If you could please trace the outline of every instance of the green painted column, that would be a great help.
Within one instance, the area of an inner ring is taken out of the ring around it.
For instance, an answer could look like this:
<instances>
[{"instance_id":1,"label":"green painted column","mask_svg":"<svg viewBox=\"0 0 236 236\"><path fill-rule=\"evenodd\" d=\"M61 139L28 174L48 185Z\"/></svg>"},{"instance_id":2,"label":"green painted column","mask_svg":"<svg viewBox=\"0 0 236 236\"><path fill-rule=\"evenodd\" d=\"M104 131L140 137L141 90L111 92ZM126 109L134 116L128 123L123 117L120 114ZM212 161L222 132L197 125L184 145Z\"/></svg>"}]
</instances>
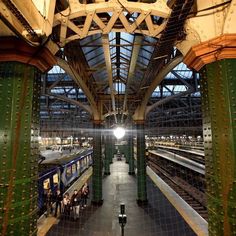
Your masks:
<instances>
[{"instance_id":1,"label":"green painted column","mask_svg":"<svg viewBox=\"0 0 236 236\"><path fill-rule=\"evenodd\" d=\"M110 164L114 163L113 162L113 158L115 153L115 144L113 132L110 134L110 136L111 140L110 138L111 146L111 151L110 160Z\"/></svg>"},{"instance_id":2,"label":"green painted column","mask_svg":"<svg viewBox=\"0 0 236 236\"><path fill-rule=\"evenodd\" d=\"M133 144L133 135L134 134L130 133L127 139L128 153L129 168L129 172L127 172L131 175L134 175L135 174L134 167L134 159Z\"/></svg>"},{"instance_id":3,"label":"green painted column","mask_svg":"<svg viewBox=\"0 0 236 236\"><path fill-rule=\"evenodd\" d=\"M99 123L94 123L94 127L93 144L93 166L92 185L93 194L92 199L92 203L96 205L100 205L103 203L102 196L102 159L101 140L101 124Z\"/></svg>"},{"instance_id":4,"label":"green painted column","mask_svg":"<svg viewBox=\"0 0 236 236\"><path fill-rule=\"evenodd\" d=\"M0 118L0 205L0 236L12 235L16 236L23 235L37 235L37 203L38 193L37 189L38 171L38 147L39 125L39 105L40 79L38 71L35 67L17 62L2 62L0 65L0 109L1 113Z\"/></svg>"},{"instance_id":5,"label":"green painted column","mask_svg":"<svg viewBox=\"0 0 236 236\"><path fill-rule=\"evenodd\" d=\"M127 141L126 139L127 143L126 145L123 145L123 150L125 157L126 162L128 165L129 161L129 154L128 143L128 139Z\"/></svg>"},{"instance_id":6,"label":"green painted column","mask_svg":"<svg viewBox=\"0 0 236 236\"><path fill-rule=\"evenodd\" d=\"M112 152L112 148L111 144L112 144L110 135L108 133L105 138L105 162L104 171L104 175L110 175L110 164Z\"/></svg>"},{"instance_id":7,"label":"green painted column","mask_svg":"<svg viewBox=\"0 0 236 236\"><path fill-rule=\"evenodd\" d=\"M201 81L202 107L203 113L203 132L206 163L207 198L209 225L209 236L223 236L236 235L236 59L228 59L215 62L205 66L201 73L202 76Z\"/></svg>"},{"instance_id":8,"label":"green painted column","mask_svg":"<svg viewBox=\"0 0 236 236\"><path fill-rule=\"evenodd\" d=\"M113 134L113 139L111 140L113 140L112 144L112 148L113 158L116 153L117 155L117 149L115 148L117 148L116 144L117 140L114 136Z\"/></svg>"},{"instance_id":9,"label":"green painted column","mask_svg":"<svg viewBox=\"0 0 236 236\"><path fill-rule=\"evenodd\" d=\"M137 202L139 204L145 204L147 203L147 199L146 180L146 169L145 150L145 143L144 124L142 123L136 125L137 131L137 191L138 195Z\"/></svg>"}]
</instances>

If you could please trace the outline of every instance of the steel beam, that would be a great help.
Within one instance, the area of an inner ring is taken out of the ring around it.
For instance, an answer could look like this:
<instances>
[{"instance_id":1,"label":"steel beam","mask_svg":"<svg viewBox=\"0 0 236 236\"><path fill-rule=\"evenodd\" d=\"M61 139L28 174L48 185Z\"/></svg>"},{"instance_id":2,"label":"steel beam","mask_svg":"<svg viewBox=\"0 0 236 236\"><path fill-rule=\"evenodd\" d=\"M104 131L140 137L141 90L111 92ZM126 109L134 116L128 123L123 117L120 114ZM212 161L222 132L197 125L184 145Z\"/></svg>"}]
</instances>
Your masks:
<instances>
[{"instance_id":1,"label":"steel beam","mask_svg":"<svg viewBox=\"0 0 236 236\"><path fill-rule=\"evenodd\" d=\"M168 102L172 100L172 99L176 99L190 94L194 92L194 89L192 88L186 91L175 94L171 96L166 97L158 101L150 106L147 106L145 114L145 118L151 111L151 110L155 109L155 108Z\"/></svg>"},{"instance_id":2,"label":"steel beam","mask_svg":"<svg viewBox=\"0 0 236 236\"><path fill-rule=\"evenodd\" d=\"M73 104L84 109L85 110L90 114L92 115L92 111L90 107L90 106L83 104L83 103L73 99L68 98L68 97L56 94L50 93L44 94L46 96L51 96L56 98L62 101L64 101L70 104Z\"/></svg>"},{"instance_id":3,"label":"steel beam","mask_svg":"<svg viewBox=\"0 0 236 236\"><path fill-rule=\"evenodd\" d=\"M129 85L130 81L134 74L137 63L138 58L141 45L142 39L143 41L143 36L140 36L136 35L134 39L134 45L132 50L132 54L130 62L128 75L126 83L125 93L123 105L123 112L127 110L127 101L129 90ZM124 116L122 113L122 117L121 119L123 123L123 118Z\"/></svg>"},{"instance_id":4,"label":"steel beam","mask_svg":"<svg viewBox=\"0 0 236 236\"><path fill-rule=\"evenodd\" d=\"M92 113L94 118L94 120L100 120L101 118L100 113L99 115L97 104L91 92L88 87L77 72L70 66L69 65L66 61L59 58L57 58L58 64L61 68L65 70L71 77L72 78L73 78L76 83L78 83L81 88L86 96L91 106Z\"/></svg>"},{"instance_id":5,"label":"steel beam","mask_svg":"<svg viewBox=\"0 0 236 236\"><path fill-rule=\"evenodd\" d=\"M34 4L33 1L23 0L0 0L1 16L3 21L15 34L29 43L36 46L40 44L51 34L52 30L54 14L56 0L52 0L45 2L39 1ZM12 35L12 32L9 32L8 35Z\"/></svg>"},{"instance_id":6,"label":"steel beam","mask_svg":"<svg viewBox=\"0 0 236 236\"><path fill-rule=\"evenodd\" d=\"M137 33L144 34L154 37L160 37L160 33L164 30L166 21L165 20L160 24L155 23L152 19L153 16L162 17L165 19L169 17L171 10L164 1L157 1L154 3L148 3L132 2L124 0L112 0L105 2L86 4L80 4L80 2L70 0L70 8L55 15L54 22L54 26L60 25L60 45L62 46L71 41L74 40L83 38L89 35L98 34L98 33L107 34L112 31L115 32ZM137 12L138 17L131 24L126 12ZM110 18L103 17L102 13L107 14L107 12L111 13ZM79 19L80 25L75 25L76 19ZM70 34L66 33L70 30Z\"/></svg>"},{"instance_id":7,"label":"steel beam","mask_svg":"<svg viewBox=\"0 0 236 236\"><path fill-rule=\"evenodd\" d=\"M177 56L177 57L170 61L158 74L152 82L150 86L148 88L143 99L142 100L141 105L138 107L137 108L133 117L134 120L144 120L145 118L146 107L149 99L151 96L151 95L155 89L169 72L171 70L180 63L183 59L183 57L181 56Z\"/></svg>"},{"instance_id":8,"label":"steel beam","mask_svg":"<svg viewBox=\"0 0 236 236\"><path fill-rule=\"evenodd\" d=\"M115 122L117 123L116 111L115 98L114 88L113 83L112 68L111 63L110 46L109 47L110 43L109 40L108 35L103 35L102 39L104 52L105 60L108 76L108 80L110 91L111 100L112 104L112 111L114 112Z\"/></svg>"}]
</instances>

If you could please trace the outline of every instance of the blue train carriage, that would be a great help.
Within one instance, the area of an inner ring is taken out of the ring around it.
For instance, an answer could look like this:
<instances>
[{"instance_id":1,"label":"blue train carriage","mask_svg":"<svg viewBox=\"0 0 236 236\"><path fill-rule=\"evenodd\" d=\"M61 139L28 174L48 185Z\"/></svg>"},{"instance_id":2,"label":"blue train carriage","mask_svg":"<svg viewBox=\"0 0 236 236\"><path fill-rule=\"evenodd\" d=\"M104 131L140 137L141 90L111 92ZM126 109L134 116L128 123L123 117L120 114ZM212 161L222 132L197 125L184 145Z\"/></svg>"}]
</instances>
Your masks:
<instances>
[{"instance_id":1,"label":"blue train carriage","mask_svg":"<svg viewBox=\"0 0 236 236\"><path fill-rule=\"evenodd\" d=\"M38 200L39 204L40 213L44 212L46 194L49 188L54 196L58 187L63 194L67 188L92 164L92 153L93 153L92 149L88 149L90 150L83 151L79 153L67 156L61 157L60 159L56 159L44 161L40 164L43 171L40 173L38 182L39 196Z\"/></svg>"},{"instance_id":2,"label":"blue train carriage","mask_svg":"<svg viewBox=\"0 0 236 236\"><path fill-rule=\"evenodd\" d=\"M38 183L38 200L39 214L41 215L46 209L46 199L47 193L50 189L53 195L55 195L59 185L60 185L60 169L57 167L52 167L52 168L41 173L40 172Z\"/></svg>"},{"instance_id":3,"label":"blue train carriage","mask_svg":"<svg viewBox=\"0 0 236 236\"><path fill-rule=\"evenodd\" d=\"M61 164L61 190L64 192L66 188L68 188L84 171L88 169L88 167L92 165L92 153L93 153L92 149L90 149L85 151L80 155L72 160L65 163Z\"/></svg>"}]
</instances>

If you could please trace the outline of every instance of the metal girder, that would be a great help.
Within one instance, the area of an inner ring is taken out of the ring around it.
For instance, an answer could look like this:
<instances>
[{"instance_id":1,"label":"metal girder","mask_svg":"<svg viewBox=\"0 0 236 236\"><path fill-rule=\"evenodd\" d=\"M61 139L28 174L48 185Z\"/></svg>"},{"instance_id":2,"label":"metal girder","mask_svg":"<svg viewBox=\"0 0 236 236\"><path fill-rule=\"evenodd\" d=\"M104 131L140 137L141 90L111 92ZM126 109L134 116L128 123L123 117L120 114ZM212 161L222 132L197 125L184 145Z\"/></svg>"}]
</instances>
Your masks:
<instances>
[{"instance_id":1,"label":"metal girder","mask_svg":"<svg viewBox=\"0 0 236 236\"><path fill-rule=\"evenodd\" d=\"M63 101L70 103L68 104L73 104L82 108L88 112L88 113L92 115L92 111L90 107L89 106L84 104L81 102L77 101L73 99L71 99L67 97L60 95L52 93L43 94L46 96L51 96Z\"/></svg>"},{"instance_id":2,"label":"metal girder","mask_svg":"<svg viewBox=\"0 0 236 236\"><path fill-rule=\"evenodd\" d=\"M130 62L129 70L127 79L126 84L124 100L123 105L123 111L125 111L127 107L127 101L129 86L130 79L133 77L137 63L139 53L141 45L142 39L143 41L143 36L136 35L133 42L135 45L133 47L132 54ZM121 120L123 121L123 113L122 116Z\"/></svg>"},{"instance_id":3,"label":"metal girder","mask_svg":"<svg viewBox=\"0 0 236 236\"><path fill-rule=\"evenodd\" d=\"M173 70L170 72L177 77L180 81L190 89L194 89L192 88L194 87L185 80L176 72Z\"/></svg>"},{"instance_id":4,"label":"metal girder","mask_svg":"<svg viewBox=\"0 0 236 236\"><path fill-rule=\"evenodd\" d=\"M180 97L185 96L192 93L193 91L194 93L194 89L192 88L188 89L187 91L181 92L177 94L171 95L173 96L169 96L165 98L164 98L150 106L149 105L146 109L145 116L147 116L150 111L159 106L170 101L170 100L175 99Z\"/></svg>"},{"instance_id":5,"label":"metal girder","mask_svg":"<svg viewBox=\"0 0 236 236\"><path fill-rule=\"evenodd\" d=\"M44 39L50 35L52 31L54 12L56 0L51 0L46 2L44 1L40 1L35 4L31 1L25 0L0 0L0 6L1 12L0 17L3 21L9 28L11 30L18 36L22 38L32 45L38 45L42 43L42 37ZM1 27L0 29L0 35L1 33Z\"/></svg>"},{"instance_id":6,"label":"metal girder","mask_svg":"<svg viewBox=\"0 0 236 236\"><path fill-rule=\"evenodd\" d=\"M100 120L101 117L98 111L97 105L95 100L92 94L89 89L85 83L81 78L77 72L71 67L69 65L66 61L59 58L57 58L58 65L63 69L64 69L66 73L67 73L73 78L75 82L79 84L79 85L83 91L85 95L86 95L91 107L92 115L93 113L93 118L96 119Z\"/></svg>"},{"instance_id":7,"label":"metal girder","mask_svg":"<svg viewBox=\"0 0 236 236\"><path fill-rule=\"evenodd\" d=\"M57 77L59 78L53 82L47 89L48 90L50 90L56 86L64 79L65 75L66 74L61 74Z\"/></svg>"},{"instance_id":8,"label":"metal girder","mask_svg":"<svg viewBox=\"0 0 236 236\"><path fill-rule=\"evenodd\" d=\"M174 46L176 42L179 38L184 36L183 30L184 24L188 14L192 7L194 2L193 0L176 0L171 13L170 17L168 18L166 26L161 35L153 52L147 69L143 77L145 77L139 87L149 86L150 84L160 71L165 65L167 60L171 60L174 54ZM141 94L140 92L140 96L144 96Z\"/></svg>"},{"instance_id":9,"label":"metal girder","mask_svg":"<svg viewBox=\"0 0 236 236\"><path fill-rule=\"evenodd\" d=\"M54 22L54 26L60 25L60 45L62 46L73 40L83 38L89 35L101 33L103 34L107 34L112 31L117 32L138 33L148 35L154 37L159 37L161 32L165 29L165 21L161 24L155 23L152 19L153 16L168 18L170 14L170 10L164 1L157 1L154 3L148 4L150 3L131 2L124 0L111 0L107 2L84 4L80 4L79 1L70 0L70 7L64 11L55 15ZM137 18L132 18L133 22L128 18L134 13L138 14ZM127 15L126 12L132 13ZM70 30L70 34L66 33Z\"/></svg>"},{"instance_id":10,"label":"metal girder","mask_svg":"<svg viewBox=\"0 0 236 236\"><path fill-rule=\"evenodd\" d=\"M112 110L114 113L114 115L116 123L117 123L116 110L115 100L115 96L113 84L112 68L111 63L110 48L109 44L109 40L108 35L103 35L102 39L104 52L105 61L108 75L108 81L110 90L110 94L112 103Z\"/></svg>"},{"instance_id":11,"label":"metal girder","mask_svg":"<svg viewBox=\"0 0 236 236\"><path fill-rule=\"evenodd\" d=\"M182 56L178 56L175 58L166 65L158 74L152 82L150 86L148 88L142 100L141 105L137 108L133 117L134 120L143 120L145 119L146 109L147 104L150 97L153 92L157 86L164 78L169 72L171 70L181 62L183 58Z\"/></svg>"}]
</instances>

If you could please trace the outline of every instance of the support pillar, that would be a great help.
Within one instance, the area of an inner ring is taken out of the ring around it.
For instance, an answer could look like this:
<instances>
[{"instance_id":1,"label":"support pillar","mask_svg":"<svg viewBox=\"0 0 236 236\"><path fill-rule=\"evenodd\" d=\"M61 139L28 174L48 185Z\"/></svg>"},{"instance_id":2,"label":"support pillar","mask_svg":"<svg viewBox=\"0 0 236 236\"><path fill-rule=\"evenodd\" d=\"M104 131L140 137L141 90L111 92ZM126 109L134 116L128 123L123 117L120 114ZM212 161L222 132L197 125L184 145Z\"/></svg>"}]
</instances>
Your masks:
<instances>
[{"instance_id":1,"label":"support pillar","mask_svg":"<svg viewBox=\"0 0 236 236\"><path fill-rule=\"evenodd\" d=\"M0 168L0 217L1 221L0 228L0 235L37 235L37 207L38 189L37 185L38 173L38 147L39 125L39 109L40 75L35 67L17 62L2 62L0 65L0 108L1 112L0 121L0 155L1 159Z\"/></svg>"},{"instance_id":2,"label":"support pillar","mask_svg":"<svg viewBox=\"0 0 236 236\"><path fill-rule=\"evenodd\" d=\"M101 126L100 122L95 122L94 125L93 145L93 166L92 185L93 194L92 199L92 203L96 205L102 205L103 202L102 197L102 159L101 140Z\"/></svg>"},{"instance_id":3,"label":"support pillar","mask_svg":"<svg viewBox=\"0 0 236 236\"><path fill-rule=\"evenodd\" d=\"M202 71L201 88L202 99L203 119L203 131L205 154L206 170L207 192L209 235L219 236L224 235L236 235L236 149L236 59L225 59L223 60L214 62L205 66Z\"/></svg>"},{"instance_id":4,"label":"support pillar","mask_svg":"<svg viewBox=\"0 0 236 236\"><path fill-rule=\"evenodd\" d=\"M109 132L106 136L105 145L105 162L104 171L104 175L110 175L110 164L112 152L112 144L110 135Z\"/></svg>"},{"instance_id":5,"label":"support pillar","mask_svg":"<svg viewBox=\"0 0 236 236\"><path fill-rule=\"evenodd\" d=\"M145 204L147 203L147 199L146 180L146 169L145 150L145 140L144 127L144 123L139 123L136 125L137 131L137 186L137 191L138 195L137 202L139 205Z\"/></svg>"},{"instance_id":6,"label":"support pillar","mask_svg":"<svg viewBox=\"0 0 236 236\"><path fill-rule=\"evenodd\" d=\"M13 235L13 236L24 235L28 235L32 236L37 235L38 187L38 160L39 112L40 74L38 69L43 72L51 68L56 61L53 55L45 48L31 47L24 42L14 37L5 37L0 39L0 109L1 113L0 118L0 211L0 236Z\"/></svg>"},{"instance_id":7,"label":"support pillar","mask_svg":"<svg viewBox=\"0 0 236 236\"><path fill-rule=\"evenodd\" d=\"M115 153L115 141L113 136L114 136L112 132L110 139L111 145L111 149L110 164L114 163L113 162L113 158Z\"/></svg>"},{"instance_id":8,"label":"support pillar","mask_svg":"<svg viewBox=\"0 0 236 236\"><path fill-rule=\"evenodd\" d=\"M128 153L129 169L129 175L133 175L135 174L134 167L134 159L133 144L133 136L132 132L131 132L127 139Z\"/></svg>"},{"instance_id":9,"label":"support pillar","mask_svg":"<svg viewBox=\"0 0 236 236\"><path fill-rule=\"evenodd\" d=\"M126 162L128 165L129 161L129 152L128 141L127 139L127 144L123 146L124 153Z\"/></svg>"}]
</instances>

